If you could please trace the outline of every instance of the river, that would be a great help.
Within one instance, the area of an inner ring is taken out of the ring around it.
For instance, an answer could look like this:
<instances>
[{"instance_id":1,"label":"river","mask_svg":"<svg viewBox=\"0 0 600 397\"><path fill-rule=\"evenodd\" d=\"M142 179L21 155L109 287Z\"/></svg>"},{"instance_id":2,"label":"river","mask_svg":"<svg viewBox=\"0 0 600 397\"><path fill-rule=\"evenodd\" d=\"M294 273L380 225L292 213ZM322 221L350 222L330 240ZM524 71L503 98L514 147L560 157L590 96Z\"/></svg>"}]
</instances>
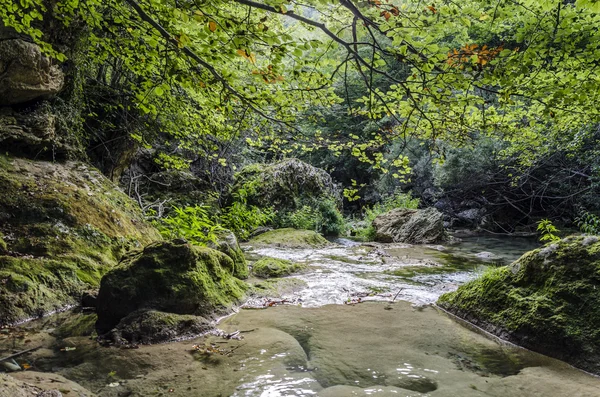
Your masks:
<instances>
[{"instance_id":1,"label":"river","mask_svg":"<svg viewBox=\"0 0 600 397\"><path fill-rule=\"evenodd\" d=\"M343 239L334 241L336 245L323 249L246 248L250 257L265 255L289 259L306 264L305 270L282 284L292 287L279 289L279 296L259 295L250 299L238 313L222 320L218 325L231 339L214 334L172 343L128 349L99 347L91 336L95 315L76 312L62 313L28 323L0 334L0 350L7 352L38 346L42 348L18 358L17 362L37 371L58 373L82 385L102 397L151 396L245 396L268 397L291 396L442 396L453 397L472 396L525 397L600 396L600 379L573 368L563 362L537 354L499 340L453 318L432 305L440 294L452 290L492 266L508 263L538 244L531 240L486 237L465 237L461 243L448 246L424 246L363 244Z\"/></svg>"}]
</instances>

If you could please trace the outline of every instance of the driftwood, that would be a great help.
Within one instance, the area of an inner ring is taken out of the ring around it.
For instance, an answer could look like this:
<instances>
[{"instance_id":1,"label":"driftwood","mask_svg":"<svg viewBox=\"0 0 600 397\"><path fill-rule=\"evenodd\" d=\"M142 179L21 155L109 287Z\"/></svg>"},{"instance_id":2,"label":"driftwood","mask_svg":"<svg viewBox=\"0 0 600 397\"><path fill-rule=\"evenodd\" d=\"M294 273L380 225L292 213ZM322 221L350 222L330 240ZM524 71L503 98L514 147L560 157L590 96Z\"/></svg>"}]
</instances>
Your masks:
<instances>
[{"instance_id":1,"label":"driftwood","mask_svg":"<svg viewBox=\"0 0 600 397\"><path fill-rule=\"evenodd\" d=\"M18 352L8 356L1 358L0 357L0 362L1 362L14 358L32 351L34 351L42 347L43 346L38 346L33 348L32 348Z\"/></svg>"}]
</instances>

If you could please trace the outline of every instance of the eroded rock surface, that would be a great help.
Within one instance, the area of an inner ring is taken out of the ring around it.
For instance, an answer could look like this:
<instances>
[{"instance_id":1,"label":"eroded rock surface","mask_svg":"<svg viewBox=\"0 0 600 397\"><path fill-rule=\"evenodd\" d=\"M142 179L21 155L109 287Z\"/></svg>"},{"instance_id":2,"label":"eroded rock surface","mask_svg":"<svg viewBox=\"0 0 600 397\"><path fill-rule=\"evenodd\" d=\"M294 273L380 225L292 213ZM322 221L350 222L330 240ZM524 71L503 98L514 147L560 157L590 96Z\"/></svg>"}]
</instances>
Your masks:
<instances>
[{"instance_id":1,"label":"eroded rock surface","mask_svg":"<svg viewBox=\"0 0 600 397\"><path fill-rule=\"evenodd\" d=\"M40 47L35 44L27 42L21 39L15 38L0 41L0 106L15 105L38 99L47 98L56 94L61 90L64 84L64 76L58 65L54 64L52 60L42 54Z\"/></svg>"}]
</instances>

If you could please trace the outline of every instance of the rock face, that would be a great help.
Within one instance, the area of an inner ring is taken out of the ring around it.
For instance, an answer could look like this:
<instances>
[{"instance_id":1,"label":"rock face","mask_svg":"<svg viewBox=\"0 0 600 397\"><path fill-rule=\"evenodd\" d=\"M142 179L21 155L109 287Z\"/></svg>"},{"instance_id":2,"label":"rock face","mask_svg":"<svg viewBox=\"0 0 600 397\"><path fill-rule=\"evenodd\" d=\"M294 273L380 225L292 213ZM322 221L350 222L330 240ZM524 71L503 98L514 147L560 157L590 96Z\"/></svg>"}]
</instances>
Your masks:
<instances>
[{"instance_id":1,"label":"rock face","mask_svg":"<svg viewBox=\"0 0 600 397\"><path fill-rule=\"evenodd\" d=\"M232 190L232 194L239 194L243 190L249 204L261 207L275 206L278 210L291 209L296 209L300 201L304 199L329 197L339 201L339 194L330 175L325 171L296 159L288 159L274 164L254 164L245 168L236 175L236 181Z\"/></svg>"},{"instance_id":2,"label":"rock face","mask_svg":"<svg viewBox=\"0 0 600 397\"><path fill-rule=\"evenodd\" d=\"M160 238L158 232L145 222L135 203L96 170L82 163L70 162L62 164L0 156L0 236L4 243L0 251L0 326L38 316L79 302L84 291L97 288L103 273L109 268L116 265L122 254L129 248L143 245Z\"/></svg>"},{"instance_id":3,"label":"rock face","mask_svg":"<svg viewBox=\"0 0 600 397\"><path fill-rule=\"evenodd\" d=\"M327 240L317 232L306 230L300 230L289 228L282 229L277 229L263 233L253 238L249 242L250 245L258 247L263 246L272 246L288 248L323 248L330 244L328 240Z\"/></svg>"},{"instance_id":4,"label":"rock face","mask_svg":"<svg viewBox=\"0 0 600 397\"><path fill-rule=\"evenodd\" d=\"M52 60L44 56L38 45L17 38L0 41L0 106L15 105L38 99L47 98L58 93L62 89L64 82L64 77L59 67L53 64Z\"/></svg>"},{"instance_id":5,"label":"rock face","mask_svg":"<svg viewBox=\"0 0 600 397\"><path fill-rule=\"evenodd\" d=\"M581 237L570 237L525 254L511 265L492 269L479 278L461 286L458 290L441 296L437 304L443 308L503 338L535 351L561 359L595 374L600 374L600 241L598 237Z\"/></svg>"},{"instance_id":6,"label":"rock face","mask_svg":"<svg viewBox=\"0 0 600 397\"><path fill-rule=\"evenodd\" d=\"M418 244L428 244L441 242L446 240L447 236L443 226L443 215L434 208L430 208L422 210L397 208L378 216L373 222L373 226L375 230L375 240L381 242L396 242Z\"/></svg>"},{"instance_id":7,"label":"rock face","mask_svg":"<svg viewBox=\"0 0 600 397\"><path fill-rule=\"evenodd\" d=\"M154 310L178 314L186 314L202 316L211 320L215 315L225 313L244 296L245 284L233 276L232 272L234 268L233 261L229 256L210 248L194 246L186 243L161 242L149 245L142 250L134 251L126 255L118 266L107 273L102 279L97 302L97 310L98 318L97 327L99 334L106 333L116 326L126 316L141 309Z\"/></svg>"},{"instance_id":8,"label":"rock face","mask_svg":"<svg viewBox=\"0 0 600 397\"><path fill-rule=\"evenodd\" d=\"M287 260L269 257L265 257L255 262L252 268L254 274L259 277L264 278L280 277L287 276L301 269L300 265Z\"/></svg>"}]
</instances>

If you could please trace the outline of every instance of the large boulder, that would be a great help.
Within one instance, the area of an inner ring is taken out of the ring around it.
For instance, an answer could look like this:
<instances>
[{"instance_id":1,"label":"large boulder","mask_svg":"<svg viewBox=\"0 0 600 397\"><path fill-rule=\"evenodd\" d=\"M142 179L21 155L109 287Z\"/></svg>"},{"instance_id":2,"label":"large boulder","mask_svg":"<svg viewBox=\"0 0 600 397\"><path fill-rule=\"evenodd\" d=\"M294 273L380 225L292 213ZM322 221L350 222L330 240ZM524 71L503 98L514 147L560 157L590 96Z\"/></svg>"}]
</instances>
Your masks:
<instances>
[{"instance_id":1,"label":"large boulder","mask_svg":"<svg viewBox=\"0 0 600 397\"><path fill-rule=\"evenodd\" d=\"M98 171L82 163L77 162L57 163L21 159L0 155L0 240L4 241L0 246L0 326L39 316L78 303L84 292L98 287L103 273L118 263L122 254L130 248L144 245L161 238L158 232L145 222L136 204Z\"/></svg>"},{"instance_id":2,"label":"large boulder","mask_svg":"<svg viewBox=\"0 0 600 397\"><path fill-rule=\"evenodd\" d=\"M381 242L388 242L420 244L428 244L442 242L448 238L443 225L443 214L434 208L428 208L423 210L413 209L396 208L375 218L372 224L375 230L375 240Z\"/></svg>"},{"instance_id":3,"label":"large boulder","mask_svg":"<svg viewBox=\"0 0 600 397\"><path fill-rule=\"evenodd\" d=\"M317 232L308 230L299 230L291 228L284 228L269 231L261 234L253 238L248 242L250 246L259 247L271 247L294 248L322 248L331 244L330 242Z\"/></svg>"},{"instance_id":4,"label":"large boulder","mask_svg":"<svg viewBox=\"0 0 600 397\"><path fill-rule=\"evenodd\" d=\"M463 285L457 291L440 296L439 306L501 337L530 349L565 361L596 374L600 374L600 238L579 236L567 238L527 253L510 265L491 269L477 279Z\"/></svg>"},{"instance_id":5,"label":"large boulder","mask_svg":"<svg viewBox=\"0 0 600 397\"><path fill-rule=\"evenodd\" d=\"M107 273L102 279L97 301L97 328L100 334L106 333L116 326L126 316L141 309L154 310L177 314L187 314L201 316L208 319L213 319L218 315L227 313L244 295L245 284L233 276L233 260L228 256L211 248L194 246L181 241L161 242L149 245L144 248L127 254L118 266Z\"/></svg>"},{"instance_id":6,"label":"large boulder","mask_svg":"<svg viewBox=\"0 0 600 397\"><path fill-rule=\"evenodd\" d=\"M39 46L18 38L0 40L0 106L13 105L50 97L60 92L64 84L64 76L59 67L49 58L43 55Z\"/></svg>"},{"instance_id":7,"label":"large boulder","mask_svg":"<svg viewBox=\"0 0 600 397\"><path fill-rule=\"evenodd\" d=\"M327 172L296 159L289 159L271 164L254 164L246 167L237 174L235 183L232 190L232 195L243 195L249 204L261 207L273 206L279 210L292 210L302 206L303 201L327 197L332 198L341 204L338 192L331 177Z\"/></svg>"}]
</instances>

